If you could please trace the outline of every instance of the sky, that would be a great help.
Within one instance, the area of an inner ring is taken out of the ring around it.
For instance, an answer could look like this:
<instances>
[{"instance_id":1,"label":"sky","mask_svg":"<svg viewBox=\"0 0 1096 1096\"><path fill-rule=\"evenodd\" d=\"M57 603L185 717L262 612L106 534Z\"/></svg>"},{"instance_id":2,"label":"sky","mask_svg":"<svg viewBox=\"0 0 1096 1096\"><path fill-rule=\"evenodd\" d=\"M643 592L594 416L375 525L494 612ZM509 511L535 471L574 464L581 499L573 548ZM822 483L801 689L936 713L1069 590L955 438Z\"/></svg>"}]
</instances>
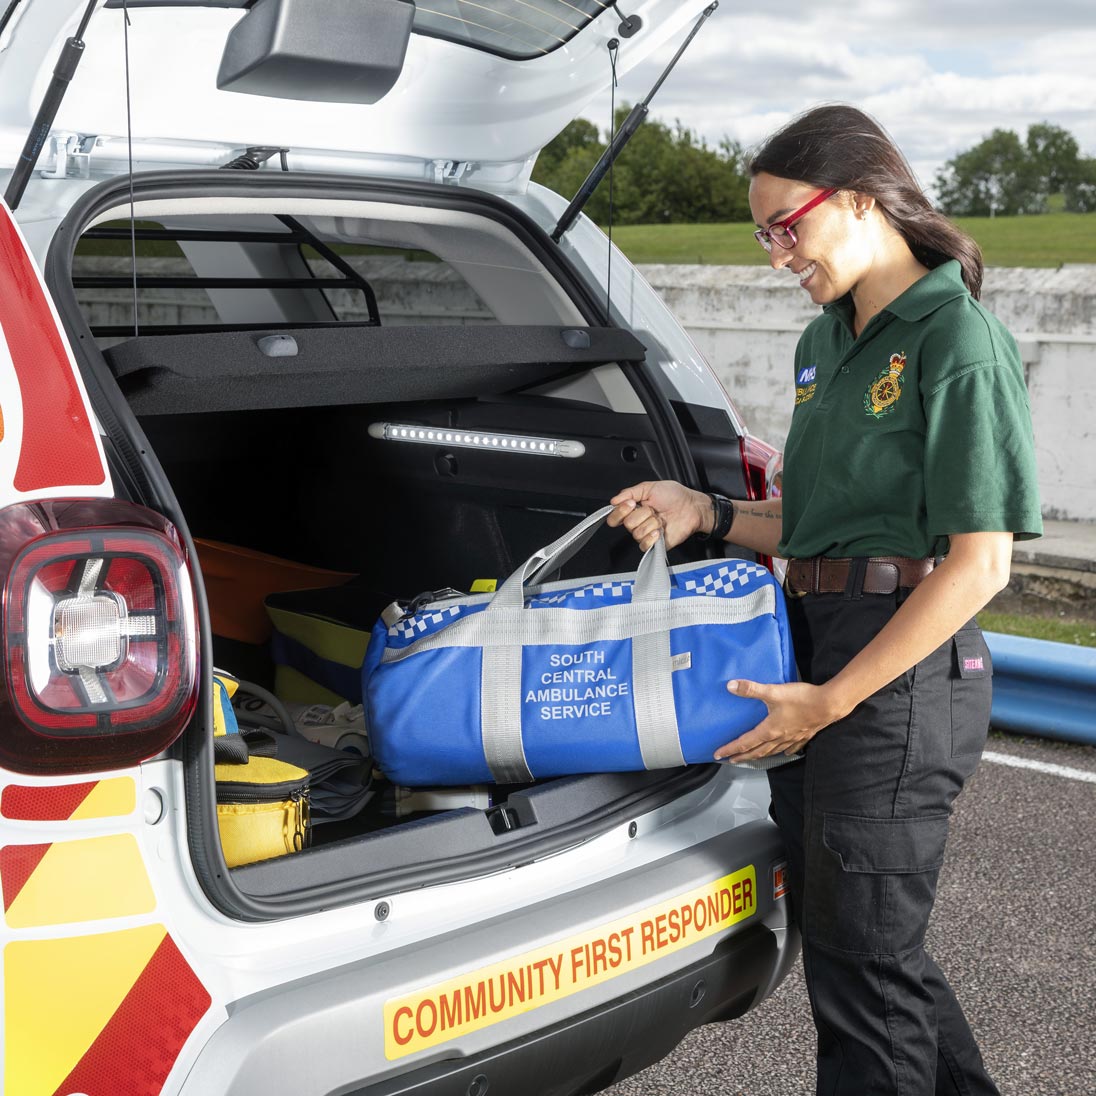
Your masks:
<instances>
[{"instance_id":1,"label":"sky","mask_svg":"<svg viewBox=\"0 0 1096 1096\"><path fill-rule=\"evenodd\" d=\"M715 145L725 135L753 147L794 115L820 102L841 101L860 106L882 123L905 153L923 186L931 191L936 173L943 163L998 128L1013 129L1023 138L1029 124L1047 120L1072 132L1085 155L1096 156L1096 0L814 0L723 0L652 102L650 115L671 124L677 119ZM680 42L680 38L622 77L616 97L634 103L645 95ZM608 128L609 95L582 112L603 131ZM619 9L628 14L627 0L619 0Z\"/></svg>"}]
</instances>

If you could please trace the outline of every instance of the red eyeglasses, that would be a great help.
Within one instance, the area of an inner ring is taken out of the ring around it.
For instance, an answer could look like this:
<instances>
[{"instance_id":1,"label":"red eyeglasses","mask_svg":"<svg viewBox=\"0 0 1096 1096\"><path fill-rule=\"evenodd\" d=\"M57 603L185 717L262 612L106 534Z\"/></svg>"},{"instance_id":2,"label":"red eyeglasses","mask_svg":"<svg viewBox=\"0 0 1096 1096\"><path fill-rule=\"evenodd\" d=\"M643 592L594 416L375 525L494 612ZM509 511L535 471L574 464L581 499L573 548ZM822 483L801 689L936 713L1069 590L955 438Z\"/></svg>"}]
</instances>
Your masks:
<instances>
[{"instance_id":1,"label":"red eyeglasses","mask_svg":"<svg viewBox=\"0 0 1096 1096\"><path fill-rule=\"evenodd\" d=\"M790 249L796 246L798 240L793 227L804 215L837 192L838 188L823 189L803 206L788 216L770 225L765 229L758 229L754 234L758 242L766 251L771 252L774 242L784 249Z\"/></svg>"}]
</instances>

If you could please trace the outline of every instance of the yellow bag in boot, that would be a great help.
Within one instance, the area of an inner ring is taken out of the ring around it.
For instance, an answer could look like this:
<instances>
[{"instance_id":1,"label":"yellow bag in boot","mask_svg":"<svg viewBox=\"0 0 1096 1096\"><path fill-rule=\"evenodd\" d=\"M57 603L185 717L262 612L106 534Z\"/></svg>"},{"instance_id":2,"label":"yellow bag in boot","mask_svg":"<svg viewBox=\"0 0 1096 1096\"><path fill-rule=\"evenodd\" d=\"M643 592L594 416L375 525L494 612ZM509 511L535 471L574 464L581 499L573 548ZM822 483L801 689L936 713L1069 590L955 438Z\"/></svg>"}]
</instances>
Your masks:
<instances>
[{"instance_id":1,"label":"yellow bag in boot","mask_svg":"<svg viewBox=\"0 0 1096 1096\"><path fill-rule=\"evenodd\" d=\"M240 734L231 702L238 682L217 671L214 675L214 745L217 812L221 842L226 864L233 867L296 852L310 844L309 771L263 753L272 751L272 737L262 733Z\"/></svg>"}]
</instances>

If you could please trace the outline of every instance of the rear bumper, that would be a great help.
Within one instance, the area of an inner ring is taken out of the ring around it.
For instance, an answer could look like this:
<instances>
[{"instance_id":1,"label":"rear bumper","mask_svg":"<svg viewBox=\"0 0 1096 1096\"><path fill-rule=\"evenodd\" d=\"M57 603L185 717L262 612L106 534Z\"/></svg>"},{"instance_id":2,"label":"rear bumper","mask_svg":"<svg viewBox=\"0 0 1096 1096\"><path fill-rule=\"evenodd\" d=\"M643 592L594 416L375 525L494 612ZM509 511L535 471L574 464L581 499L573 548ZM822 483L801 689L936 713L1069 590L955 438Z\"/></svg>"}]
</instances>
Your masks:
<instances>
[{"instance_id":1,"label":"rear bumper","mask_svg":"<svg viewBox=\"0 0 1096 1096\"><path fill-rule=\"evenodd\" d=\"M488 1093L536 1092L545 1096L567 1096L598 1091L667 1056L688 1032L706 1023L734 1019L748 1010L770 987L779 968L786 971L798 950L796 941L779 948L776 935L761 923L722 941L710 956L665 978L556 1025L476 1056L435 1063L380 1083L355 1089L344 1096L484 1096Z\"/></svg>"},{"instance_id":2,"label":"rear bumper","mask_svg":"<svg viewBox=\"0 0 1096 1096\"><path fill-rule=\"evenodd\" d=\"M767 820L743 821L684 848L706 812L694 810L634 838L661 845L665 854L624 871L633 838L624 830L593 846L448 890L401 896L395 914L378 927L341 920L359 949L352 960L338 936L323 937L330 956L347 953L348 961L322 969L279 930L264 930L279 945L268 953L248 950L246 964L281 964L298 951L296 979L272 972L270 988L232 1001L220 1026L208 1037L177 1091L181 1095L265 1096L278 1091L307 1096L382 1096L426 1093L483 1096L483 1076L492 1092L561 1096L594 1091L666 1055L688 1031L708 1022L738 1015L774 990L798 954L798 936L771 881L785 854L775 826ZM567 874L582 860L615 870L582 886L569 888ZM735 896L745 905L750 881L756 910L742 918ZM539 888L525 891L527 877Z\"/></svg>"}]
</instances>

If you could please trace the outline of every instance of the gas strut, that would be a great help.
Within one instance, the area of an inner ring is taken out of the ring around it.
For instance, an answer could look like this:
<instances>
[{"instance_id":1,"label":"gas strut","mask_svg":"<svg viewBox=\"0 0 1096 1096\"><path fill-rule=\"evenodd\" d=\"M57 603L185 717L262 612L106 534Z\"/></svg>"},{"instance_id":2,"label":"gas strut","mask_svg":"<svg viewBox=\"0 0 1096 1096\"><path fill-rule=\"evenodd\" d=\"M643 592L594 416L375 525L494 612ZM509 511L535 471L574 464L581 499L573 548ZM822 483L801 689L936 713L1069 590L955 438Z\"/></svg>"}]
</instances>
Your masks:
<instances>
[{"instance_id":1,"label":"gas strut","mask_svg":"<svg viewBox=\"0 0 1096 1096\"><path fill-rule=\"evenodd\" d=\"M98 0L90 0L74 36L67 39L63 46L50 83L33 123L19 159L16 165L4 196L7 205L13 211L18 207L42 148L51 129L58 110L83 54L84 48L83 36Z\"/></svg>"},{"instance_id":2,"label":"gas strut","mask_svg":"<svg viewBox=\"0 0 1096 1096\"><path fill-rule=\"evenodd\" d=\"M551 234L552 240L557 243L571 226L617 157L647 116L650 102L707 19L711 16L718 6L718 0L714 0L703 12L684 41L645 98L634 106L612 141L581 186Z\"/></svg>"}]
</instances>

